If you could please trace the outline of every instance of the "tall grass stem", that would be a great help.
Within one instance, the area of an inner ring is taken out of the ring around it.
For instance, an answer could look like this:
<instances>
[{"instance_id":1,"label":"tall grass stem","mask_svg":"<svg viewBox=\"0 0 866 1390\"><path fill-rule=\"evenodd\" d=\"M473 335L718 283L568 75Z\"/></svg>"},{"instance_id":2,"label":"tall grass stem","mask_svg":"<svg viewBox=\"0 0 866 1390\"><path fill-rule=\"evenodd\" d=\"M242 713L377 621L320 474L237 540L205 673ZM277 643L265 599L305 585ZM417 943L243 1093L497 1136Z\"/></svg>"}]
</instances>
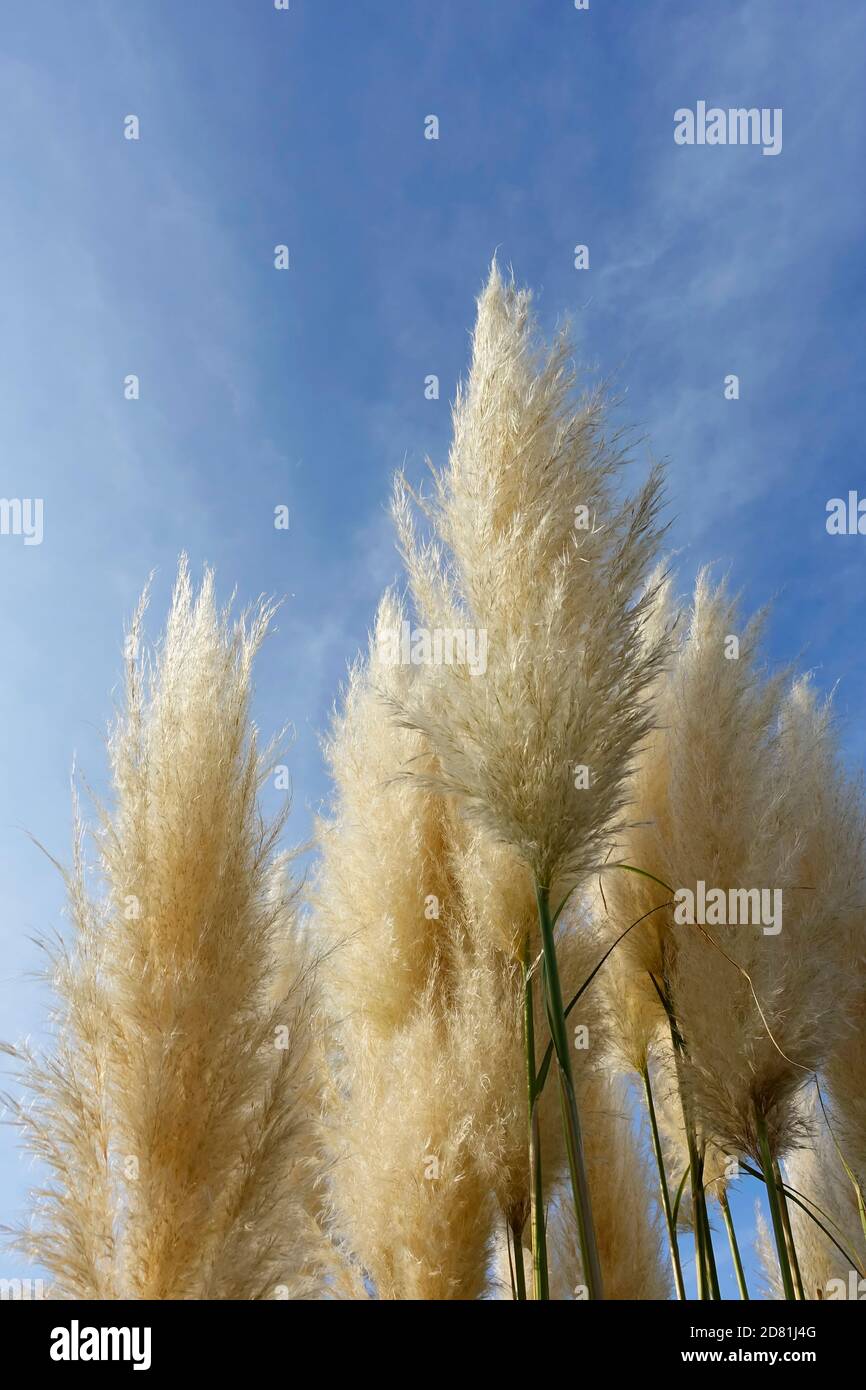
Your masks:
<instances>
[{"instance_id":1,"label":"tall grass stem","mask_svg":"<svg viewBox=\"0 0 866 1390\"><path fill-rule=\"evenodd\" d=\"M741 1255L729 1203L724 1186L719 1195L719 1202L728 1237L737 1284L741 1300L750 1301Z\"/></svg>"},{"instance_id":2,"label":"tall grass stem","mask_svg":"<svg viewBox=\"0 0 866 1390\"><path fill-rule=\"evenodd\" d=\"M524 1004L524 1036L529 1127L528 1131L531 1195L531 1233L534 1299L549 1300L549 1280L546 1241L542 1160L538 1106L539 1092L535 1062L535 1035L533 989L530 954L530 942L527 934L523 950Z\"/></svg>"},{"instance_id":3,"label":"tall grass stem","mask_svg":"<svg viewBox=\"0 0 866 1390\"><path fill-rule=\"evenodd\" d=\"M548 1018L558 1066L563 1124L587 1291L592 1301L604 1298L602 1275L592 1211L590 1193L565 1020L565 1014L556 951L548 888L536 883L536 895L542 941Z\"/></svg>"},{"instance_id":4,"label":"tall grass stem","mask_svg":"<svg viewBox=\"0 0 866 1390\"><path fill-rule=\"evenodd\" d=\"M785 1193L785 1188L778 1160L774 1159L773 1166L788 1253L792 1271L797 1299L803 1301L805 1297L803 1283L795 1246L789 1210Z\"/></svg>"},{"instance_id":5,"label":"tall grass stem","mask_svg":"<svg viewBox=\"0 0 866 1390\"><path fill-rule=\"evenodd\" d=\"M776 1181L765 1117L756 1109L756 1116L759 1156L768 1196L774 1236L780 1268L785 1299L793 1302L796 1297L793 1278L785 1235L785 1229Z\"/></svg>"},{"instance_id":6,"label":"tall grass stem","mask_svg":"<svg viewBox=\"0 0 866 1390\"><path fill-rule=\"evenodd\" d=\"M668 1232L674 1279L678 1300L683 1301L686 1297L676 1230L676 1222L673 1215L670 1195L652 1091L648 1064L643 1069L642 1076L651 1129L653 1148L659 1176L659 1183L663 1210Z\"/></svg>"}]
</instances>

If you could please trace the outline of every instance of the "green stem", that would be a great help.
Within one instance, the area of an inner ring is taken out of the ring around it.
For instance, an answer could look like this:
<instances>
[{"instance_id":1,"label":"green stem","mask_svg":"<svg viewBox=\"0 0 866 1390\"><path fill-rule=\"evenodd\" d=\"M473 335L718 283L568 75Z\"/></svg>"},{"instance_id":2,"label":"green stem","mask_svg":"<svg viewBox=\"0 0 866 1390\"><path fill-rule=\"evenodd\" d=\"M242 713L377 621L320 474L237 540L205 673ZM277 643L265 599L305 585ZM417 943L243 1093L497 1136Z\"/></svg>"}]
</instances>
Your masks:
<instances>
[{"instance_id":1,"label":"green stem","mask_svg":"<svg viewBox=\"0 0 866 1390\"><path fill-rule=\"evenodd\" d=\"M682 1082L682 1065L681 1058L683 1044L666 994L651 974L652 981L667 1012L684 1121L689 1161L689 1172L692 1195L692 1209L695 1244L695 1259L698 1300L707 1301L711 1298L706 1251L706 1225L703 1212L703 1165L701 1161Z\"/></svg>"},{"instance_id":2,"label":"green stem","mask_svg":"<svg viewBox=\"0 0 866 1390\"><path fill-rule=\"evenodd\" d=\"M674 1200L672 1215L676 1227L678 1220L678 1216L685 1184L689 1176L689 1168L686 1166L681 1177Z\"/></svg>"},{"instance_id":3,"label":"green stem","mask_svg":"<svg viewBox=\"0 0 866 1390\"><path fill-rule=\"evenodd\" d=\"M528 1110L528 1133L531 1193L531 1231L534 1299L549 1300L549 1282L544 1207L542 1158L538 1109L539 1100L535 1064L535 1042L533 984L530 969L530 942L527 934L523 954L524 982L524 1033Z\"/></svg>"},{"instance_id":4,"label":"green stem","mask_svg":"<svg viewBox=\"0 0 866 1390\"><path fill-rule=\"evenodd\" d=\"M738 1243L725 1187L722 1186L719 1195L719 1201L728 1237L740 1298L744 1301L750 1301L746 1280Z\"/></svg>"},{"instance_id":5,"label":"green stem","mask_svg":"<svg viewBox=\"0 0 866 1390\"><path fill-rule=\"evenodd\" d=\"M543 949L548 1019L557 1060L564 1131L585 1279L590 1300L603 1299L603 1284L592 1210L565 1018L548 889L536 883L536 894Z\"/></svg>"},{"instance_id":6,"label":"green stem","mask_svg":"<svg viewBox=\"0 0 866 1390\"><path fill-rule=\"evenodd\" d=\"M642 1073L646 1100L650 1121L653 1146L659 1177L659 1182L663 1209L667 1226L676 1292L678 1300L683 1301L686 1297L677 1238L676 1225L673 1214L662 1149L652 1091L648 1064L645 1064Z\"/></svg>"},{"instance_id":7,"label":"green stem","mask_svg":"<svg viewBox=\"0 0 866 1390\"><path fill-rule=\"evenodd\" d=\"M514 1277L516 1288L515 1297L517 1301L527 1301L527 1294L523 1252L523 1227L512 1226L511 1231L514 1254Z\"/></svg>"},{"instance_id":8,"label":"green stem","mask_svg":"<svg viewBox=\"0 0 866 1390\"><path fill-rule=\"evenodd\" d=\"M785 1237L785 1229L779 1199L779 1193L776 1183L765 1117L756 1107L755 1111L759 1154L759 1159L765 1182L770 1210L785 1299L793 1302L796 1296Z\"/></svg>"},{"instance_id":9,"label":"green stem","mask_svg":"<svg viewBox=\"0 0 866 1390\"><path fill-rule=\"evenodd\" d=\"M777 1188L787 1248L793 1276L796 1295L798 1300L804 1300L805 1296L801 1273L795 1247L788 1205L785 1194L784 1185L778 1160L774 1158L773 1163L774 1176Z\"/></svg>"},{"instance_id":10,"label":"green stem","mask_svg":"<svg viewBox=\"0 0 866 1390\"><path fill-rule=\"evenodd\" d=\"M619 943L636 927L654 913L664 907L670 906L671 902L665 902L651 909L640 917L621 933L604 953L596 965L581 985L564 1010L564 1018L568 1018L573 1009ZM539 1092L543 1089L553 1054L553 1044L549 1042L538 1071L537 1088ZM555 925L556 916L552 919Z\"/></svg>"},{"instance_id":11,"label":"green stem","mask_svg":"<svg viewBox=\"0 0 866 1390\"><path fill-rule=\"evenodd\" d=\"M514 1265L512 1257L512 1233L510 1224L506 1221L506 1240L509 1268L510 1283L512 1300L516 1300L517 1296Z\"/></svg>"},{"instance_id":12,"label":"green stem","mask_svg":"<svg viewBox=\"0 0 866 1390\"><path fill-rule=\"evenodd\" d=\"M703 1185L703 1154L701 1160L702 1185L701 1198L702 1216L705 1228L705 1255L707 1266L708 1279L712 1300L721 1301L721 1295L712 1237L706 1191Z\"/></svg>"},{"instance_id":13,"label":"green stem","mask_svg":"<svg viewBox=\"0 0 866 1390\"><path fill-rule=\"evenodd\" d=\"M698 1298L705 1301L721 1299L703 1178L704 1164L704 1153L697 1141L697 1132L683 1079L682 1067L686 1049L666 990L660 986L651 971L650 978L664 1008L668 1019L688 1148L692 1192Z\"/></svg>"},{"instance_id":14,"label":"green stem","mask_svg":"<svg viewBox=\"0 0 866 1390\"><path fill-rule=\"evenodd\" d=\"M698 1142L691 1114L683 1102L684 1119L689 1157L689 1167L691 1182L696 1251L696 1265L698 1277L698 1298L704 1301L720 1300L720 1293L704 1184L704 1152Z\"/></svg>"},{"instance_id":15,"label":"green stem","mask_svg":"<svg viewBox=\"0 0 866 1390\"><path fill-rule=\"evenodd\" d=\"M826 1212L810 1199L803 1200L803 1195L787 1184L783 1184L786 1200L792 1201L812 1220L844 1258L850 1267L855 1268L861 1278L866 1278L866 1269L860 1259L844 1246L840 1242L829 1228L815 1214L815 1210L834 1226L838 1235L842 1233ZM761 1181L766 1182L763 1173L749 1164L742 1161L741 1166L743 1171Z\"/></svg>"}]
</instances>

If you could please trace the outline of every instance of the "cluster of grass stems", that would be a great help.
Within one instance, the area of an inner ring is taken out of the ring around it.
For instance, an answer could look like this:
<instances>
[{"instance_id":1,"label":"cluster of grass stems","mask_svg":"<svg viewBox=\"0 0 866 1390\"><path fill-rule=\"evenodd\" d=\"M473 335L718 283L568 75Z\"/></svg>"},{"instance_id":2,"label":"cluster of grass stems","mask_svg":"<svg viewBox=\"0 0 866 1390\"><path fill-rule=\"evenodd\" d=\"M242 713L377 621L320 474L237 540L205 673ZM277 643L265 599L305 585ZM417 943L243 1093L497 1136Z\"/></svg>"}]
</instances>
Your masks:
<instances>
[{"instance_id":1,"label":"cluster of grass stems","mask_svg":"<svg viewBox=\"0 0 866 1390\"><path fill-rule=\"evenodd\" d=\"M133 630L125 707L111 742L116 805L102 811L96 837L104 894L90 896L79 831L69 889L76 941L53 952L55 1049L47 1059L17 1049L32 1099L9 1104L49 1177L18 1240L67 1297L231 1297L464 1298L489 1294L502 1244L512 1299L687 1296L683 1227L691 1231L697 1299L721 1298L712 1209L721 1215L740 1298L751 1298L729 1198L729 1179L743 1171L763 1183L770 1224L764 1255L770 1290L789 1301L817 1296L835 1270L865 1271L866 1213L861 1187L866 1149L862 863L865 825L858 791L838 771L829 714L806 682L768 675L756 661L761 619L741 627L735 600L701 574L687 619L672 607L670 578L659 564L661 472L623 503L615 487L625 456L599 393L575 402L567 336L540 348L527 296L494 270L480 300L470 377L455 406L453 451L428 500L397 479L394 514L409 593L385 595L368 657L354 668L326 750L335 796L317 828L320 855L306 913L257 800L281 753L259 750L249 715L251 662L272 618L266 605L235 624L215 606L210 574L196 599L183 561L164 643L152 661L139 655L142 609ZM781 882L787 891L784 933L675 925L677 889L702 878L709 883ZM490 642L488 670L390 668L381 643L408 613L429 628L482 628ZM799 1190L791 1175L821 1136L826 1193ZM572 1023L591 1019L591 1060L572 1045ZM738 661L722 652L731 630L742 634ZM623 1114L617 1086L630 1074L632 1100ZM591 767L591 783L577 790L575 763Z\"/></svg>"}]
</instances>

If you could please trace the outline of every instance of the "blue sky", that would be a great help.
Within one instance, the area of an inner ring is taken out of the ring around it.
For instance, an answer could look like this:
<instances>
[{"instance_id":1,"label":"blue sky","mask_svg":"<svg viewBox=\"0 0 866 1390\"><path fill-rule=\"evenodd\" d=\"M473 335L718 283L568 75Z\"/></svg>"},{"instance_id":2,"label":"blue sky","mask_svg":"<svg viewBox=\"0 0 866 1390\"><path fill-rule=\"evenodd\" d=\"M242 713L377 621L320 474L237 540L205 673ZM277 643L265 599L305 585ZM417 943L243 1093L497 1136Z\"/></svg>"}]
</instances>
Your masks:
<instances>
[{"instance_id":1,"label":"blue sky","mask_svg":"<svg viewBox=\"0 0 866 1390\"><path fill-rule=\"evenodd\" d=\"M425 454L441 462L448 445L450 395L465 364L474 300L494 250L534 289L545 328L571 314L581 361L618 387L622 414L670 464L672 535L685 585L707 559L729 568L751 607L772 598L771 659L797 659L837 694L851 768L862 766L866 737L859 717L866 679L860 606L866 538L826 535L826 500L866 486L862 444L866 93L862 81L866 10L855 0L772 0L711 6L687 0L596 0L582 13L568 0L293 0L287 13L265 0L6 1L0 21L0 497L44 498L44 543L0 535L0 874L0 1036L39 1033L44 995L25 975L39 964L31 937L59 923L62 887L26 831L63 859L70 843L69 776L73 755L97 788L105 778L102 736L119 676L122 627L150 570L156 570L153 617L163 614L179 551L215 565L223 592L286 594L278 629L260 662L257 716L264 729L294 724L295 839L302 840L325 787L316 743L347 662L362 643L380 590L398 574L385 508L395 467L420 478ZM697 104L783 108L783 152L769 159L756 147L677 147L674 110ZM29 1175L9 1130L0 1131L0 1221L20 1212ZM273 508L283 502L292 512L289 533L273 530ZM273 269L275 244L290 246L291 270ZM590 246L590 270L573 269L575 244ZM124 400L126 374L140 375L141 399ZM726 374L740 376L740 400L723 399ZM127 114L140 117L140 141L122 138ZM424 399L424 378L440 376L441 400ZM426 115L439 116L440 140L423 139ZM752 1194L742 1196L738 1216L752 1225Z\"/></svg>"}]
</instances>

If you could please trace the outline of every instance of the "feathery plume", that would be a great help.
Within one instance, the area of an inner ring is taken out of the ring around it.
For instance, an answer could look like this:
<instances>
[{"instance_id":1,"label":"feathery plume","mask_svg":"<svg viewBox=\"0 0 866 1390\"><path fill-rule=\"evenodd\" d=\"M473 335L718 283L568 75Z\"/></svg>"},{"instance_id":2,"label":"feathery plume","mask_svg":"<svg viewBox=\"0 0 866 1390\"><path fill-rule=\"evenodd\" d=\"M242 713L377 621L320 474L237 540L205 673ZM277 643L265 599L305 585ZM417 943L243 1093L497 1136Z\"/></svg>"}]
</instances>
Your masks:
<instances>
[{"instance_id":1,"label":"feathery plume","mask_svg":"<svg viewBox=\"0 0 866 1390\"><path fill-rule=\"evenodd\" d=\"M802 679L785 695L785 673L767 678L758 661L763 615L743 627L736 602L722 585L714 589L705 570L698 577L688 629L681 635L669 670L653 692L659 718L633 782L634 822L616 848L619 860L645 871L641 874L613 870L603 878L604 930L611 935L649 913L621 944L623 970L632 976L628 1009L640 1020L653 1008L645 986L649 978L671 1023L688 1136L696 1144L694 1182L699 1184L709 1145L733 1157L758 1156L765 1128L768 1156L775 1159L796 1144L802 1131L796 1097L837 1036L846 984L845 945L857 905L863 822L857 791L839 773L829 713ZM696 910L700 886L715 900L703 919ZM784 909L777 927L763 916L766 901Z\"/></svg>"},{"instance_id":2,"label":"feathery plume","mask_svg":"<svg viewBox=\"0 0 866 1390\"><path fill-rule=\"evenodd\" d=\"M329 947L324 982L332 1024L327 1124L332 1157L332 1228L380 1299L474 1299L484 1291L493 1221L492 1186L474 1148L479 1110L486 1105L476 1051L468 1050L455 990L462 931L460 891L449 860L454 839L451 808L442 796L395 779L406 759L432 762L423 737L395 726L386 702L419 678L417 668L387 661L387 642L403 623L402 605L386 594L378 614L367 660L354 668L326 750L335 789L331 815L318 826L322 857L314 894L319 927Z\"/></svg>"},{"instance_id":3,"label":"feathery plume","mask_svg":"<svg viewBox=\"0 0 866 1390\"><path fill-rule=\"evenodd\" d=\"M825 1063L824 1074L830 1099L831 1119L841 1153L866 1196L866 934L862 915L858 916L850 945L849 965L852 981L850 1005L843 1027Z\"/></svg>"},{"instance_id":4,"label":"feathery plume","mask_svg":"<svg viewBox=\"0 0 866 1390\"><path fill-rule=\"evenodd\" d=\"M477 1077L466 1067L463 1052L454 1045L431 988L418 1002L412 1018L395 1033L387 1046L373 1042L361 1026L353 1031L337 1080L347 1090L343 1104L335 1107L332 1121L344 1147L337 1152L332 1172L336 1227L381 1299L446 1300L479 1298L485 1288L493 1216L490 1191L473 1153L473 1129L478 1102Z\"/></svg>"},{"instance_id":5,"label":"feathery plume","mask_svg":"<svg viewBox=\"0 0 866 1390\"><path fill-rule=\"evenodd\" d=\"M717 705L725 746L714 751L716 722L704 721L706 737L698 742L696 717L685 733L692 748L676 814L683 851L676 884L693 886L700 879L719 888L779 890L783 913L773 924L752 921L679 928L671 978L675 1015L687 1045L687 1086L707 1134L727 1153L758 1156L760 1127L766 1124L770 1153L779 1159L803 1134L797 1095L830 1053L844 1020L849 974L851 923L859 907L864 822L857 789L845 781L838 764L829 705L819 703L807 679L797 681L776 712L773 685L756 688L742 664L720 659L717 645L727 625L713 609L704 662L738 667L731 683L741 682L728 719L721 689ZM699 787L712 803L713 819L695 804Z\"/></svg>"},{"instance_id":6,"label":"feathery plume","mask_svg":"<svg viewBox=\"0 0 866 1390\"><path fill-rule=\"evenodd\" d=\"M257 807L257 791L272 770L274 750L260 751L249 715L252 663L273 614L265 603L235 623L215 605L213 574L207 570L197 596L182 557L163 643L153 661L141 652L142 599L127 644L125 704L109 742L115 804L102 812L96 836L103 893L94 898L87 889L81 824L68 885L75 940L55 953L56 1043L47 1058L23 1057L32 1103L16 1110L29 1146L48 1167L51 1181L35 1202L32 1228L19 1237L32 1256L50 1271L57 1296L69 1298L254 1299L304 1295L317 1281L316 1181L318 1172L315 960L297 926L294 890L287 884L285 858L275 851L284 816L267 825Z\"/></svg>"},{"instance_id":7,"label":"feathery plume","mask_svg":"<svg viewBox=\"0 0 866 1390\"><path fill-rule=\"evenodd\" d=\"M396 780L404 764L431 765L422 737L396 727L385 700L407 697L418 671L415 666L387 661L387 644L392 634L400 631L406 614L395 595L387 593L380 604L366 662L357 662L350 672L344 699L325 745L325 756L336 795L331 815L318 821L322 864L316 880L315 895L320 927L332 953L326 974L331 1014L351 1019L363 1005L365 1025L373 1036L388 1037L408 1019L425 989L441 943L437 926L440 904L453 900L447 877L447 810L441 797Z\"/></svg>"},{"instance_id":8,"label":"feathery plume","mask_svg":"<svg viewBox=\"0 0 866 1390\"><path fill-rule=\"evenodd\" d=\"M453 406L453 440L447 469L435 475L435 496L424 505L434 539L421 546L410 519L406 487L399 485L395 513L415 605L422 621L466 624L485 636L487 670L476 674L468 663L442 663L398 705L403 722L426 735L440 763L432 781L459 799L466 815L495 839L516 849L538 883L564 892L601 860L612 826L624 807L623 784L633 756L652 723L643 695L660 663L664 648L639 641L655 598L651 590L637 595L659 543L660 472L656 469L636 499L619 504L613 486L624 459L620 441L606 436L604 399L596 394L575 405L567 334L542 354L527 292L504 284L495 265L480 298L468 384ZM588 769L587 784L576 789L576 766Z\"/></svg>"},{"instance_id":9,"label":"feathery plume","mask_svg":"<svg viewBox=\"0 0 866 1390\"><path fill-rule=\"evenodd\" d=\"M863 821L857 791L841 777L828 705L819 704L807 679L798 680L786 695L784 673L767 678L758 661L763 615L744 626L724 584L714 589L705 570L698 577L690 620L655 694L660 726L651 736L632 786L635 822L617 844L617 857L655 877L612 870L602 881L606 912L598 917L609 937L667 900L617 946L638 998L628 1006L644 1019L648 977L666 992L688 1054L689 1088L708 1138L729 1154L756 1154L755 1105L767 1120L774 1154L794 1143L800 1126L791 1101L839 1032L839 999L845 992L845 945L857 905ZM726 922L708 909L706 923L677 922L686 889L696 897L698 884L723 893L749 920ZM752 917L756 890L781 890L782 929ZM663 883L679 895L675 905Z\"/></svg>"}]
</instances>

